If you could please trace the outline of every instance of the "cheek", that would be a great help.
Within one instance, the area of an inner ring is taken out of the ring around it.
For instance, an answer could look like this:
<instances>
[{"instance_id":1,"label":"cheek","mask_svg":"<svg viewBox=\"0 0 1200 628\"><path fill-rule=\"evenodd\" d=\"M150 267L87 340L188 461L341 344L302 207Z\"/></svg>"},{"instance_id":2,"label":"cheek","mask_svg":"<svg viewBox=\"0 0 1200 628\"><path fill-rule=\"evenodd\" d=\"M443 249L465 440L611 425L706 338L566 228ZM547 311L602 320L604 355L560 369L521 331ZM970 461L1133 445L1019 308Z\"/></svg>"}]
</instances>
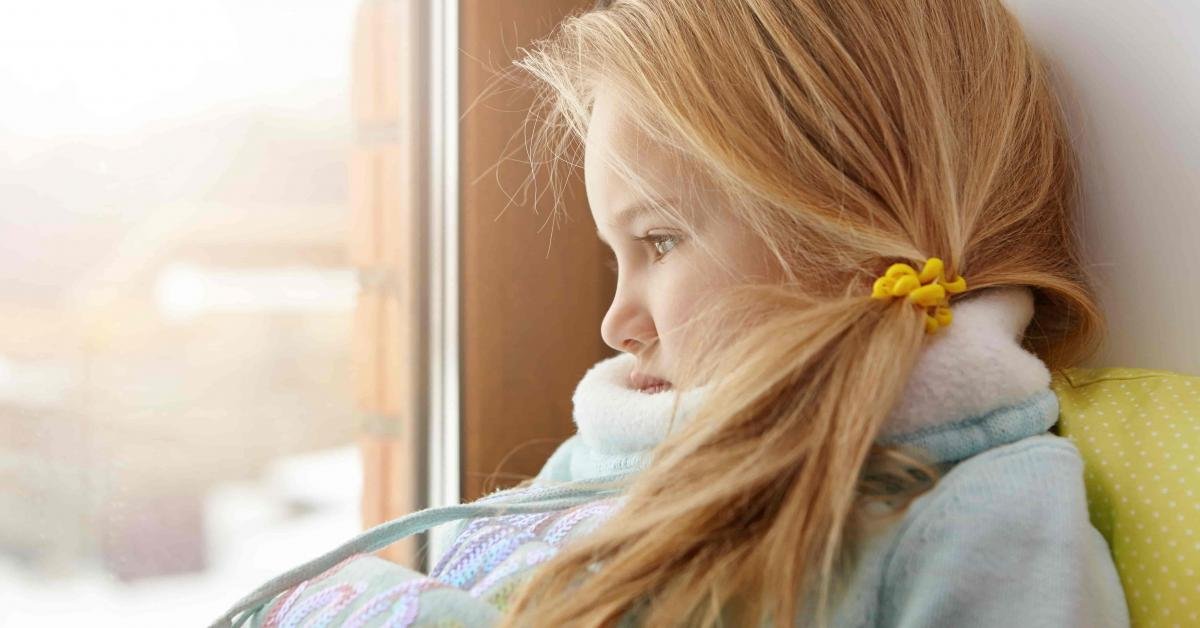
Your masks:
<instances>
[{"instance_id":1,"label":"cheek","mask_svg":"<svg viewBox=\"0 0 1200 628\"><path fill-rule=\"evenodd\" d=\"M673 354L672 348L682 340L678 336L684 331L680 328L694 313L704 295L714 290L715 285L712 274L700 269L687 268L681 271L662 276L665 281L660 289L656 291L657 306L655 313L655 324L665 349Z\"/></svg>"},{"instance_id":2,"label":"cheek","mask_svg":"<svg viewBox=\"0 0 1200 628\"><path fill-rule=\"evenodd\" d=\"M694 316L710 301L706 298L734 285L769 281L776 274L771 265L765 261L765 257L746 254L752 240L747 239L745 247L729 247L723 250L727 260L725 266L688 260L689 264L679 264L669 273L664 273L660 277L661 282L655 290L656 295L655 322L665 352L677 355L679 346L688 341L683 337L694 330L699 333L698 326L687 329L680 327Z\"/></svg>"}]
</instances>

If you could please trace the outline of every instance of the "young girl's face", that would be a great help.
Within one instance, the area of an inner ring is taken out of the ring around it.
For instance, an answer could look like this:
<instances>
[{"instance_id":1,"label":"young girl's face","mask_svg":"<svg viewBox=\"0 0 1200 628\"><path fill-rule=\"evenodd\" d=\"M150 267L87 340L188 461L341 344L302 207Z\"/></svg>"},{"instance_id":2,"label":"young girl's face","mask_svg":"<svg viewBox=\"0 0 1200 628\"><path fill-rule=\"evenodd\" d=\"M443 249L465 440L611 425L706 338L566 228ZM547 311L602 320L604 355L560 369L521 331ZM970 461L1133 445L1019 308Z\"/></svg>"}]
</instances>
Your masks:
<instances>
[{"instance_id":1,"label":"young girl's face","mask_svg":"<svg viewBox=\"0 0 1200 628\"><path fill-rule=\"evenodd\" d=\"M777 277L759 238L721 209L717 195L695 183L699 179L682 161L657 149L620 117L620 109L603 89L595 101L585 145L585 184L591 212L600 238L612 249L618 270L616 293L601 326L601 334L607 345L638 357L629 386L648 392L664 392L672 387L673 360L687 341L688 330L681 327L707 292L732 284ZM647 200L608 162L612 155L620 155L637 168L637 175L650 187L654 198L677 208L688 219L685 225L652 211L639 211L639 202ZM702 239L706 247L696 245Z\"/></svg>"}]
</instances>

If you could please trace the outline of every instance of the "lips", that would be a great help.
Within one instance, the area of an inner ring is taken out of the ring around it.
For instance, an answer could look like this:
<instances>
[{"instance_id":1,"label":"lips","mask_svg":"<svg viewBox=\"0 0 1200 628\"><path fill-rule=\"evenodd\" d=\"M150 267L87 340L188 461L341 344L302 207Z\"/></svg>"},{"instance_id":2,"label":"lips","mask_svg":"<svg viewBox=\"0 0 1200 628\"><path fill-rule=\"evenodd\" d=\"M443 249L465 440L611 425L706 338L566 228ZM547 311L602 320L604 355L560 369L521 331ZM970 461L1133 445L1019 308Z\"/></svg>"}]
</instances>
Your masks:
<instances>
[{"instance_id":1,"label":"lips","mask_svg":"<svg viewBox=\"0 0 1200 628\"><path fill-rule=\"evenodd\" d=\"M641 373L635 370L630 372L629 381L631 388L648 393L660 392L671 387L671 383L664 379L650 375Z\"/></svg>"}]
</instances>

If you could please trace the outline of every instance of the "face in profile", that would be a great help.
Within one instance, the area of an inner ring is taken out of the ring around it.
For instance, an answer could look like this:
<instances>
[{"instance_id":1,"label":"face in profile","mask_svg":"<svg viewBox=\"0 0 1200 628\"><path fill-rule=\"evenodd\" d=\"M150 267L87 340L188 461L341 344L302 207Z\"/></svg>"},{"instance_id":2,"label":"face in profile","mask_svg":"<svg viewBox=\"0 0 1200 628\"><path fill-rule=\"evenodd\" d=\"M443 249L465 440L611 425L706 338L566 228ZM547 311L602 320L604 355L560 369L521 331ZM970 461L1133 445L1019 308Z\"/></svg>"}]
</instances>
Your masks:
<instances>
[{"instance_id":1,"label":"face in profile","mask_svg":"<svg viewBox=\"0 0 1200 628\"><path fill-rule=\"evenodd\" d=\"M706 294L732 284L766 280L775 276L760 239L723 209L719 195L697 183L701 179L685 160L655 146L622 117L620 105L607 89L600 90L595 101L585 145L585 183L590 208L600 238L611 248L618 278L615 294L601 326L601 336L611 348L637 356L629 386L652 394L672 389L672 374L678 369L674 361L687 341L689 329L685 324ZM677 209L677 216L651 208L647 200ZM631 181L617 164L630 164L638 181Z\"/></svg>"}]
</instances>

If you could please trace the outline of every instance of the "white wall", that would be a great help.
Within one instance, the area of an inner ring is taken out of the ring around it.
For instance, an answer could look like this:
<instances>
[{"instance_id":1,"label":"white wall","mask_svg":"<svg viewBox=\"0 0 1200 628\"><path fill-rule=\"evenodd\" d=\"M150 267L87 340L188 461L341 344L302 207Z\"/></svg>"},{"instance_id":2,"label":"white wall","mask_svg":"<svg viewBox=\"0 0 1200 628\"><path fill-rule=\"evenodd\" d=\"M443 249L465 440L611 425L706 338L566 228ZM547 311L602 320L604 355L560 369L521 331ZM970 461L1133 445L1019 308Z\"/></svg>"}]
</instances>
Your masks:
<instances>
[{"instance_id":1,"label":"white wall","mask_svg":"<svg viewBox=\"0 0 1200 628\"><path fill-rule=\"evenodd\" d=\"M1103 350L1089 365L1157 368L1200 374L1200 202L1200 0L1005 0L1051 67L1064 100L1081 163L1083 189L1081 226L1089 259L1101 281L1101 299L1110 318L1111 338Z\"/></svg>"}]
</instances>

